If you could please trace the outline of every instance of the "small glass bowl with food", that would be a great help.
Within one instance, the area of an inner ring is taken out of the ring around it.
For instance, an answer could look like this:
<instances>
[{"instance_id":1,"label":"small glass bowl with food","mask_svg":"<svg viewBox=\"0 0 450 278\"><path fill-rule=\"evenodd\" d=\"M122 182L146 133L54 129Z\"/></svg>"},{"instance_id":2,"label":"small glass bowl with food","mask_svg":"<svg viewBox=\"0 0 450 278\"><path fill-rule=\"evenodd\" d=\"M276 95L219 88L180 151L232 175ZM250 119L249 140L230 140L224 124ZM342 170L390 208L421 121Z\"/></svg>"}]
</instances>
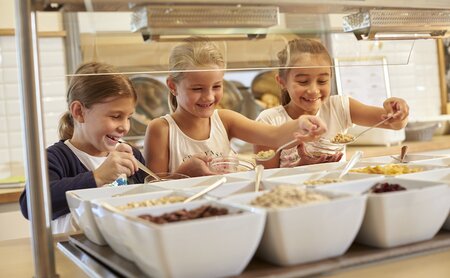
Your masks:
<instances>
[{"instance_id":1,"label":"small glass bowl with food","mask_svg":"<svg viewBox=\"0 0 450 278\"><path fill-rule=\"evenodd\" d=\"M248 160L243 159L235 156L223 156L217 157L212 159L209 163L209 167L212 172L219 174L236 173L234 172L252 171L255 167L254 163Z\"/></svg>"},{"instance_id":2,"label":"small glass bowl with food","mask_svg":"<svg viewBox=\"0 0 450 278\"><path fill-rule=\"evenodd\" d=\"M343 152L346 145L333 143L330 140L323 138L318 139L320 140L304 143L304 153L313 158L330 157L328 158L339 156L337 155L342 155Z\"/></svg>"},{"instance_id":3,"label":"small glass bowl with food","mask_svg":"<svg viewBox=\"0 0 450 278\"><path fill-rule=\"evenodd\" d=\"M189 176L182 174L178 173L174 173L165 172L161 173L156 173L157 176L160 177L161 181L164 181L182 179L189 178ZM144 179L144 183L148 183L159 182L153 176L149 175Z\"/></svg>"}]
</instances>

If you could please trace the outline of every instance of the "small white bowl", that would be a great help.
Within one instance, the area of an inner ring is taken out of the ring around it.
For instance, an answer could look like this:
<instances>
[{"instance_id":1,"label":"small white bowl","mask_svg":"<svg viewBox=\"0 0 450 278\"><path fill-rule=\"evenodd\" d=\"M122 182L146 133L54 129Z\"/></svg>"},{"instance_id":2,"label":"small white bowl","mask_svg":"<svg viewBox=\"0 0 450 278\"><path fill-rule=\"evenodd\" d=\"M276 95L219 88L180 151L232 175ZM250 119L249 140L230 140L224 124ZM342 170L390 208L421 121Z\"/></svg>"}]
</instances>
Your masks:
<instances>
[{"instance_id":1,"label":"small white bowl","mask_svg":"<svg viewBox=\"0 0 450 278\"><path fill-rule=\"evenodd\" d=\"M305 204L289 208L275 209L267 209L267 219L264 234L257 252L258 256L274 264L285 266L316 261L342 255L351 245L361 225L365 209L366 196L360 195L327 193L323 191L315 190L333 198L329 201ZM227 202L248 205L255 198L267 192L250 193L235 195L222 200Z\"/></svg>"},{"instance_id":2,"label":"small white bowl","mask_svg":"<svg viewBox=\"0 0 450 278\"><path fill-rule=\"evenodd\" d=\"M204 200L187 203L147 208L135 209L114 214L120 230L120 234L127 238L126 243L132 251L134 256L134 261L141 270L148 275L154 277L225 277L238 275L242 272L254 254L263 233L266 216L265 211L260 209L253 209L249 207ZM143 214L160 215L166 212L172 212L183 208L190 210L208 204L217 207L226 207L231 214L227 215L163 224L159 225L136 217Z\"/></svg>"},{"instance_id":3,"label":"small white bowl","mask_svg":"<svg viewBox=\"0 0 450 278\"><path fill-rule=\"evenodd\" d=\"M406 188L406 191L401 191L381 193L372 193L368 194L367 206L364 220L356 240L361 243L372 246L383 248L393 247L412 243L430 239L439 231L449 213L450 205L450 190L448 185L441 183L415 180L400 178L387 178L377 182L387 182L391 184L398 184ZM337 186L332 190L342 192L361 193L366 191L372 187L375 183L362 182Z\"/></svg>"}]
</instances>

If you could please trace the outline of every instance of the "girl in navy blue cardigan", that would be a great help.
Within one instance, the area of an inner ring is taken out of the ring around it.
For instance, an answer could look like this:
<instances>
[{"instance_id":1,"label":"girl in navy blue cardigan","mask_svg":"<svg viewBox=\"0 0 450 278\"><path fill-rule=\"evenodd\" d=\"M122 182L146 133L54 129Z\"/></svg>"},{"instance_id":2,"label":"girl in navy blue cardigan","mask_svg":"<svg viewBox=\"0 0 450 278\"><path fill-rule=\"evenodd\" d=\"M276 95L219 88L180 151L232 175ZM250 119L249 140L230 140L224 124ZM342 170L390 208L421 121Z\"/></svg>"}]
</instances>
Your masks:
<instances>
[{"instance_id":1,"label":"girl in navy blue cardigan","mask_svg":"<svg viewBox=\"0 0 450 278\"><path fill-rule=\"evenodd\" d=\"M143 183L146 175L143 171L139 170L136 159L145 164L144 159L140 151L126 144L118 144L119 140L128 133L130 126L130 117L134 113L137 96L130 80L124 75L118 74L116 69L106 64L93 62L80 65L70 82L67 96L68 110L61 118L59 124L59 133L61 140L47 149L48 165L52 211L52 228L54 233L73 231L76 227L72 221L65 193L70 190L101 187L107 184L126 184ZM208 174L206 162L197 157L186 163L176 171L189 175ZM26 191L20 196L20 203L22 214L28 219L28 211Z\"/></svg>"}]
</instances>

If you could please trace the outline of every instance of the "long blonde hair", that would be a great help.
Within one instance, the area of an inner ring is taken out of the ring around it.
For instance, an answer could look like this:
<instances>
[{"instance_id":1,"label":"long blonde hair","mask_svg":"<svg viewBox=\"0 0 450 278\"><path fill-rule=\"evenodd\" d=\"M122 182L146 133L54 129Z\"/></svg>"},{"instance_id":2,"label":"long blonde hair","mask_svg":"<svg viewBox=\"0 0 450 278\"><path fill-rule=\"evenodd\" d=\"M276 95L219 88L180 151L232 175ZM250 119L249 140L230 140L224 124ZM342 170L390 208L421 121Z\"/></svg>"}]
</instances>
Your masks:
<instances>
[{"instance_id":1,"label":"long blonde hair","mask_svg":"<svg viewBox=\"0 0 450 278\"><path fill-rule=\"evenodd\" d=\"M136 103L137 96L131 82L126 75L118 74L117 69L110 65L96 62L90 62L83 64L76 70L75 75L71 78L66 98L68 106L69 108L73 101L78 101L88 108L95 104L104 102L105 99L112 97L132 97ZM74 122L70 112L68 109L59 120L58 130L60 139L64 140L72 138L74 130Z\"/></svg>"},{"instance_id":2,"label":"long blonde hair","mask_svg":"<svg viewBox=\"0 0 450 278\"><path fill-rule=\"evenodd\" d=\"M203 67L210 65L215 65L221 68L225 68L225 62L222 54L217 44L203 37L193 37L186 39L184 43L174 47L170 54L169 61L169 68L170 72L168 78L169 79L176 83L183 79L185 71ZM176 98L172 92L170 92L169 99L169 105L172 112L176 110L177 106Z\"/></svg>"},{"instance_id":3,"label":"long blonde hair","mask_svg":"<svg viewBox=\"0 0 450 278\"><path fill-rule=\"evenodd\" d=\"M280 68L278 73L281 79L285 80L290 69L282 67L290 67L294 66L298 61L300 55L306 53L318 55L324 55L329 61L332 66L332 60L330 55L328 51L324 45L316 40L303 38L296 38L298 39L291 40L286 47L277 54ZM286 89L282 89L281 100L281 104L284 105L288 104L291 100L290 96Z\"/></svg>"}]
</instances>

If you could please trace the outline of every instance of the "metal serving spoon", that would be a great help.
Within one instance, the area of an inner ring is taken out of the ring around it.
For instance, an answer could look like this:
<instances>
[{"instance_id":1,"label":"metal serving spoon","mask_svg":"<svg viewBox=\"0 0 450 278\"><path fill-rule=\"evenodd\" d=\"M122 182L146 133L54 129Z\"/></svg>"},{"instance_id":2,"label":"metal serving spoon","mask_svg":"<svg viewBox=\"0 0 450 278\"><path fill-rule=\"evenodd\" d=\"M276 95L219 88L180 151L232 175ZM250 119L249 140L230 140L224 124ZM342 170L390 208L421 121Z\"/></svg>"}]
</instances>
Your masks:
<instances>
[{"instance_id":1,"label":"metal serving spoon","mask_svg":"<svg viewBox=\"0 0 450 278\"><path fill-rule=\"evenodd\" d=\"M335 144L347 145L355 142L358 138L372 129L377 127L381 125L392 118L393 118L394 115L392 115L387 118L368 128L364 130L357 135L353 137L350 141L339 143L341 142L337 142L335 143L330 140L330 142L334 143ZM328 138L327 140L329 140Z\"/></svg>"},{"instance_id":2,"label":"metal serving spoon","mask_svg":"<svg viewBox=\"0 0 450 278\"><path fill-rule=\"evenodd\" d=\"M255 160L258 161L262 162L271 160L274 156L282 150L289 146L294 144L295 143L299 144L297 139L294 139L290 141L281 146L277 149L274 152L272 149L272 153L268 156L263 156L257 155L265 151L262 151L255 155Z\"/></svg>"},{"instance_id":3,"label":"metal serving spoon","mask_svg":"<svg viewBox=\"0 0 450 278\"><path fill-rule=\"evenodd\" d=\"M157 175L151 170L138 160L136 159L134 160L137 162L139 169L143 170L146 173L151 176L157 181L161 181L161 178ZM125 141L126 140L120 139L119 138L118 142L123 143L130 145L130 144Z\"/></svg>"}]
</instances>

